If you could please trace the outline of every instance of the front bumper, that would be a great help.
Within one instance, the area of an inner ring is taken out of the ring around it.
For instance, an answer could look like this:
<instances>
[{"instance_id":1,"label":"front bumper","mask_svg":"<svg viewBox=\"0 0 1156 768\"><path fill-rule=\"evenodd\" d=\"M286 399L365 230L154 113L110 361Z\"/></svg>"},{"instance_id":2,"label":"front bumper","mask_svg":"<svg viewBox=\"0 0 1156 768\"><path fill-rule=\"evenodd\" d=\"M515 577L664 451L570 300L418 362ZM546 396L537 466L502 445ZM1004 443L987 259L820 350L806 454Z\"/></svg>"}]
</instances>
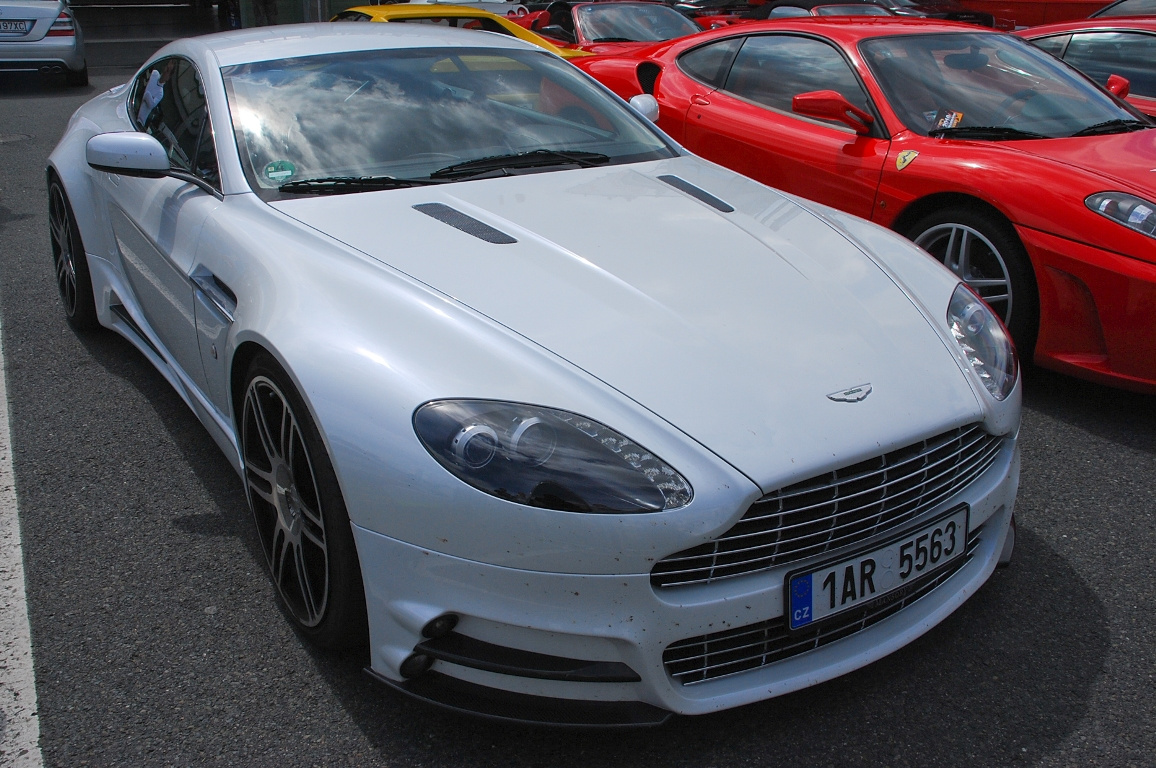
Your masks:
<instances>
[{"instance_id":1,"label":"front bumper","mask_svg":"<svg viewBox=\"0 0 1156 768\"><path fill-rule=\"evenodd\" d=\"M518 570L465 560L418 548L356 526L354 530L364 578L370 626L372 675L408 693L448 707L500 718L577 725L636 725L660 722L671 713L702 714L751 703L798 690L855 670L908 644L947 617L989 578L1003 549L1018 486L1019 454L1014 438L1008 438L993 465L973 483L923 516L926 520L962 503L969 504L973 547L967 560L920 596L865 628L782 660L702 682L682 684L671 675L664 656L670 646L692 639L772 623L783 616L783 581L787 573L809 564L805 561L754 574L686 588L653 588L649 574L581 575ZM432 620L448 614L458 617L453 632L431 640L422 633ZM432 666L414 664L413 655L431 654ZM888 540L886 533L848 549Z\"/></svg>"},{"instance_id":2,"label":"front bumper","mask_svg":"<svg viewBox=\"0 0 1156 768\"><path fill-rule=\"evenodd\" d=\"M1030 229L1017 228L1033 262L1039 293L1041 322L1034 357L1036 364L1099 383L1156 395L1156 264Z\"/></svg>"}]
</instances>

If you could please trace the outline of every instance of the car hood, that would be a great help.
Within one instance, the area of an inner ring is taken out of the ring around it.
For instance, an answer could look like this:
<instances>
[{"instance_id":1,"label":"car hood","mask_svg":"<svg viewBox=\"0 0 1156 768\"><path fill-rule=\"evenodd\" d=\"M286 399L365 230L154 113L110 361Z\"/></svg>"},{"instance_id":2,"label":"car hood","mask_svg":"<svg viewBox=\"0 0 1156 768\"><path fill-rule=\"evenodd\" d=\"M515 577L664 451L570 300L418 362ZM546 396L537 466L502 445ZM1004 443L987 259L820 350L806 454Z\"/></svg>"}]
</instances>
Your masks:
<instances>
[{"instance_id":1,"label":"car hood","mask_svg":"<svg viewBox=\"0 0 1156 768\"><path fill-rule=\"evenodd\" d=\"M1103 187L1088 192L1116 190L1134 192L1150 199L1156 196L1156 127L1145 130L1099 136L1051 139L1040 141L1001 142L1000 146L1011 151L1025 152L1052 162L1058 162L1105 180Z\"/></svg>"},{"instance_id":2,"label":"car hood","mask_svg":"<svg viewBox=\"0 0 1156 768\"><path fill-rule=\"evenodd\" d=\"M897 284L841 232L789 197L734 177L690 157L661 163L551 172L438 186L272 203L277 209L429 285L570 362L669 422L770 490L791 478L792 466L835 468L979 418L982 408L942 334ZM727 214L656 178L676 172L738 208ZM459 216L450 224L412 207L441 204L516 241L494 244L492 233ZM860 402L837 401L827 397L869 383L872 394ZM949 288L932 312L945 312ZM472 396L469 392L437 392L435 396Z\"/></svg>"}]
</instances>

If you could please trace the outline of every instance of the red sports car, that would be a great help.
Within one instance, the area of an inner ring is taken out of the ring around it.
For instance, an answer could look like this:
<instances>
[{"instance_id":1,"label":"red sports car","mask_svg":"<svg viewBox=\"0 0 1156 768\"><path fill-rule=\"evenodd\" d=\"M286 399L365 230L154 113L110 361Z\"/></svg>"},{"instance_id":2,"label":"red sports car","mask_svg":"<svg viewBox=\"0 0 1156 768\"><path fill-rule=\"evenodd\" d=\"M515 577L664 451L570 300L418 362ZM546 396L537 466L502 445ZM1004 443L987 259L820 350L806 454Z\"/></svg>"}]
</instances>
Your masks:
<instances>
[{"instance_id":1,"label":"red sports car","mask_svg":"<svg viewBox=\"0 0 1156 768\"><path fill-rule=\"evenodd\" d=\"M977 290L1006 321L1023 354L1044 366L1117 386L1156 393L1156 124L1060 61L1016 37L949 22L810 18L736 25L619 56L590 57L575 62L625 98L648 92L659 101L659 125L691 151L771 185L877 222L913 239Z\"/></svg>"},{"instance_id":2,"label":"red sports car","mask_svg":"<svg viewBox=\"0 0 1156 768\"><path fill-rule=\"evenodd\" d=\"M642 44L668 40L694 34L704 29L699 24L664 3L651 0L600 2L569 2L558 0L549 4L545 11L510 19L562 46L597 53L616 53L625 50L634 50Z\"/></svg>"},{"instance_id":3,"label":"red sports car","mask_svg":"<svg viewBox=\"0 0 1156 768\"><path fill-rule=\"evenodd\" d=\"M1021 30L1015 33L1080 70L1104 86L1111 75L1125 77L1130 85L1127 101L1150 116L1156 116L1156 17L1138 18L1106 17L1045 25Z\"/></svg>"}]
</instances>

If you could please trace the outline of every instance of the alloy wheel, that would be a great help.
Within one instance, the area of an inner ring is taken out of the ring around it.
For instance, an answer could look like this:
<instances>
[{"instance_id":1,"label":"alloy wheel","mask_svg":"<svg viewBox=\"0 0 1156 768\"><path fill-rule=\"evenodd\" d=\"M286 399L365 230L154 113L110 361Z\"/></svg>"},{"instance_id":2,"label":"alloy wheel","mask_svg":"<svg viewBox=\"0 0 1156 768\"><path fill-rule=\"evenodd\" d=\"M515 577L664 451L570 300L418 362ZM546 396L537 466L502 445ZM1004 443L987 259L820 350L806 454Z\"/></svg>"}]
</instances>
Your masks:
<instances>
[{"instance_id":1,"label":"alloy wheel","mask_svg":"<svg viewBox=\"0 0 1156 768\"><path fill-rule=\"evenodd\" d=\"M325 616L329 592L329 555L320 492L312 461L297 419L288 400L274 381L258 375L250 381L244 398L242 440L245 463L245 484L260 540L275 584L288 610L304 627L316 627Z\"/></svg>"}]
</instances>

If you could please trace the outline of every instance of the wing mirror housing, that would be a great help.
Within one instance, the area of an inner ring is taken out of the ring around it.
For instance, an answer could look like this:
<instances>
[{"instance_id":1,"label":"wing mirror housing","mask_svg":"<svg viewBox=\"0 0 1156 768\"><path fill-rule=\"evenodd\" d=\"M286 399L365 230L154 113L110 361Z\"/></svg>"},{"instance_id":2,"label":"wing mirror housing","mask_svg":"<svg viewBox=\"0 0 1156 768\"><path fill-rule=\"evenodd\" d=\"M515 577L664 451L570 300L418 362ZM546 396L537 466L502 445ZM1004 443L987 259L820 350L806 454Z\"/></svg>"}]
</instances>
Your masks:
<instances>
[{"instance_id":1,"label":"wing mirror housing","mask_svg":"<svg viewBox=\"0 0 1156 768\"><path fill-rule=\"evenodd\" d=\"M792 100L792 110L803 116L826 120L835 120L851 128L859 135L866 135L870 133L874 119L872 115L853 105L841 94L832 90L824 90L804 93L795 95Z\"/></svg>"},{"instance_id":2,"label":"wing mirror housing","mask_svg":"<svg viewBox=\"0 0 1156 768\"><path fill-rule=\"evenodd\" d=\"M629 101L630 106L643 117L652 123L656 123L659 117L659 105L656 98L652 95L648 94L640 94L632 97Z\"/></svg>"},{"instance_id":3,"label":"wing mirror housing","mask_svg":"<svg viewBox=\"0 0 1156 768\"><path fill-rule=\"evenodd\" d=\"M1106 85L1106 89L1111 93L1121 99L1126 98L1130 92L1130 81L1119 75L1111 74L1108 79Z\"/></svg>"},{"instance_id":4,"label":"wing mirror housing","mask_svg":"<svg viewBox=\"0 0 1156 768\"><path fill-rule=\"evenodd\" d=\"M146 133L129 131L99 134L89 138L86 147L86 158L89 165L97 170L121 175L151 178L160 178L169 174L170 164L166 151L157 139Z\"/></svg>"}]
</instances>

